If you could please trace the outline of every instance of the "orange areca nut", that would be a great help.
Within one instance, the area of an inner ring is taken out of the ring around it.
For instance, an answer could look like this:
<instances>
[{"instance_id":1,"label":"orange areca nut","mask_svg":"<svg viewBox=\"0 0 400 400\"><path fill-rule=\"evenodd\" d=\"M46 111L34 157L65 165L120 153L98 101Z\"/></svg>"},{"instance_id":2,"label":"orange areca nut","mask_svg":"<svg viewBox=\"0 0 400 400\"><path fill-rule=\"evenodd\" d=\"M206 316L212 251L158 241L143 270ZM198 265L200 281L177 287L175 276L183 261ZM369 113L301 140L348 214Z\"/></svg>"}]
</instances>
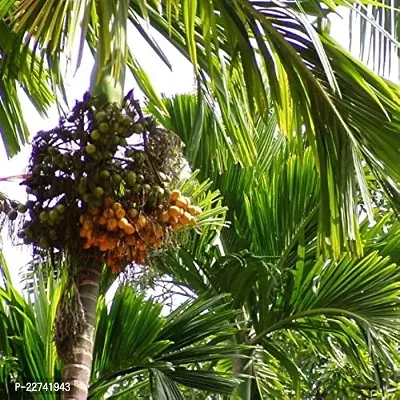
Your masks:
<instances>
[{"instance_id":1,"label":"orange areca nut","mask_svg":"<svg viewBox=\"0 0 400 400\"><path fill-rule=\"evenodd\" d=\"M173 231L176 231L182 228L183 225L181 223L177 223L173 225L172 226Z\"/></svg>"},{"instance_id":2,"label":"orange areca nut","mask_svg":"<svg viewBox=\"0 0 400 400\"><path fill-rule=\"evenodd\" d=\"M169 216L174 217L179 217L177 216L181 215L181 211L179 207L177 206L171 206L170 208L169 206L168 212Z\"/></svg>"},{"instance_id":3,"label":"orange areca nut","mask_svg":"<svg viewBox=\"0 0 400 400\"><path fill-rule=\"evenodd\" d=\"M163 222L168 222L169 218L169 215L168 211L164 211L162 214L161 218Z\"/></svg>"},{"instance_id":4,"label":"orange areca nut","mask_svg":"<svg viewBox=\"0 0 400 400\"><path fill-rule=\"evenodd\" d=\"M133 225L129 224L124 228L124 231L127 236L128 235L132 235L135 231L135 229Z\"/></svg>"},{"instance_id":5,"label":"orange areca nut","mask_svg":"<svg viewBox=\"0 0 400 400\"><path fill-rule=\"evenodd\" d=\"M120 229L124 229L126 226L130 225L127 219L123 217L118 221L118 226Z\"/></svg>"},{"instance_id":6,"label":"orange areca nut","mask_svg":"<svg viewBox=\"0 0 400 400\"><path fill-rule=\"evenodd\" d=\"M193 215L196 216L200 215L202 212L202 211L201 207L196 206L192 206L194 207Z\"/></svg>"},{"instance_id":7,"label":"orange areca nut","mask_svg":"<svg viewBox=\"0 0 400 400\"><path fill-rule=\"evenodd\" d=\"M110 208L106 208L108 209L104 210L103 215L106 219L113 218L114 216L114 210Z\"/></svg>"},{"instance_id":8,"label":"orange areca nut","mask_svg":"<svg viewBox=\"0 0 400 400\"><path fill-rule=\"evenodd\" d=\"M185 211L188 207L188 202L186 198L182 196L178 198L175 203L176 205L177 206L183 208Z\"/></svg>"},{"instance_id":9,"label":"orange areca nut","mask_svg":"<svg viewBox=\"0 0 400 400\"><path fill-rule=\"evenodd\" d=\"M88 230L93 228L93 222L90 220L85 220L83 224L83 227Z\"/></svg>"},{"instance_id":10,"label":"orange areca nut","mask_svg":"<svg viewBox=\"0 0 400 400\"><path fill-rule=\"evenodd\" d=\"M110 218L107 222L107 229L110 231L115 231L117 228L118 227L118 223L117 219L113 218Z\"/></svg>"},{"instance_id":11,"label":"orange areca nut","mask_svg":"<svg viewBox=\"0 0 400 400\"><path fill-rule=\"evenodd\" d=\"M115 214L118 219L120 219L124 218L126 214L124 209L122 208L117 208L117 210L115 210Z\"/></svg>"},{"instance_id":12,"label":"orange areca nut","mask_svg":"<svg viewBox=\"0 0 400 400\"><path fill-rule=\"evenodd\" d=\"M114 202L112 206L112 208L114 211L118 211L117 210L122 208L122 207L121 203L117 202Z\"/></svg>"},{"instance_id":13,"label":"orange areca nut","mask_svg":"<svg viewBox=\"0 0 400 400\"><path fill-rule=\"evenodd\" d=\"M106 242L108 249L108 250L112 250L116 248L118 245L118 239L114 238L109 238L107 242Z\"/></svg>"},{"instance_id":14,"label":"orange areca nut","mask_svg":"<svg viewBox=\"0 0 400 400\"><path fill-rule=\"evenodd\" d=\"M178 217L172 217L171 219L170 217L169 224L172 226L178 223Z\"/></svg>"},{"instance_id":15,"label":"orange areca nut","mask_svg":"<svg viewBox=\"0 0 400 400\"><path fill-rule=\"evenodd\" d=\"M192 215L190 213L186 212L184 212L184 214L180 217L180 221L182 224L186 224L186 225L190 224L193 219Z\"/></svg>"},{"instance_id":16,"label":"orange areca nut","mask_svg":"<svg viewBox=\"0 0 400 400\"><path fill-rule=\"evenodd\" d=\"M171 194L170 198L172 202L174 202L181 196L181 192L178 190L176 189L172 191Z\"/></svg>"},{"instance_id":17,"label":"orange areca nut","mask_svg":"<svg viewBox=\"0 0 400 400\"><path fill-rule=\"evenodd\" d=\"M137 221L136 220L136 225L138 230L142 229L147 223L147 221L146 217L142 214L140 214Z\"/></svg>"},{"instance_id":18,"label":"orange areca nut","mask_svg":"<svg viewBox=\"0 0 400 400\"><path fill-rule=\"evenodd\" d=\"M106 242L101 242L99 247L100 251L104 252L108 250L108 243Z\"/></svg>"},{"instance_id":19,"label":"orange areca nut","mask_svg":"<svg viewBox=\"0 0 400 400\"><path fill-rule=\"evenodd\" d=\"M140 239L137 242L137 248L142 251L145 251L147 248L146 244Z\"/></svg>"},{"instance_id":20,"label":"orange areca nut","mask_svg":"<svg viewBox=\"0 0 400 400\"><path fill-rule=\"evenodd\" d=\"M148 243L153 244L154 244L156 240L156 236L153 234L155 233L148 235L147 240Z\"/></svg>"}]
</instances>

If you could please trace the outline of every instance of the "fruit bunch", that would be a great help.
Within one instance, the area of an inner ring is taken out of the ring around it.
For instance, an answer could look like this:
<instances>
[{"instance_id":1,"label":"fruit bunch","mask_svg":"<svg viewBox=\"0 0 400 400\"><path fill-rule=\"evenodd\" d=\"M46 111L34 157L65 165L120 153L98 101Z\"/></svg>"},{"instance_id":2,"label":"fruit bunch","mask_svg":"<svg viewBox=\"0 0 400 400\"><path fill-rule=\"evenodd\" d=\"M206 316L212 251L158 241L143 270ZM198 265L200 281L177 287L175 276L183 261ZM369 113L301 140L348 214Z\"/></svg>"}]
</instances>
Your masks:
<instances>
[{"instance_id":1,"label":"fruit bunch","mask_svg":"<svg viewBox=\"0 0 400 400\"><path fill-rule=\"evenodd\" d=\"M71 254L79 254L80 250L99 254L115 272L131 261L143 264L150 248L159 248L166 240L169 230L176 231L182 226L194 224L200 210L178 191L170 191L182 164L180 143L175 134L159 127L151 116L144 116L137 102L130 97L125 98L122 107L116 104L103 104L96 98L85 96L84 102L78 102L70 115L60 121L60 125L51 131L38 133L34 139L27 179L23 182L29 197L26 205L29 215L20 233L26 244L33 244L37 250L50 249L68 250ZM79 234L81 241L75 240Z\"/></svg>"},{"instance_id":2,"label":"fruit bunch","mask_svg":"<svg viewBox=\"0 0 400 400\"><path fill-rule=\"evenodd\" d=\"M201 214L201 208L189 205L189 199L181 195L177 189L171 193L170 205L166 211L162 212L158 209L147 215L141 212L131 203L124 206L120 203L110 198L104 199L104 204L102 208L94 206L90 208L89 213L80 215L80 237L86 239L82 247L86 250L96 246L104 255L105 261L114 273L120 272L121 267L127 263L133 262L144 265L147 252L152 248L160 248L168 234L168 229L175 231L184 226L195 224L195 217Z\"/></svg>"},{"instance_id":3,"label":"fruit bunch","mask_svg":"<svg viewBox=\"0 0 400 400\"><path fill-rule=\"evenodd\" d=\"M141 264L145 264L145 257L149 246L160 247L164 233L162 227L151 221L142 213L132 206L125 207L120 203L110 198L105 198L103 208L94 206L89 210L89 214L82 214L80 218L81 227L80 232L80 236L85 239L83 246L84 249L89 249L96 246L103 254L107 264L115 274L127 263L134 262Z\"/></svg>"},{"instance_id":4,"label":"fruit bunch","mask_svg":"<svg viewBox=\"0 0 400 400\"><path fill-rule=\"evenodd\" d=\"M0 214L2 214L6 215L7 219L11 221L15 221L17 218L19 214L24 214L27 210L27 209L26 205L16 201L12 200L9 199L5 194L1 193L0 194Z\"/></svg>"},{"instance_id":5,"label":"fruit bunch","mask_svg":"<svg viewBox=\"0 0 400 400\"><path fill-rule=\"evenodd\" d=\"M190 198L183 196L179 190L174 190L171 194L170 201L170 205L167 210L163 212L162 217L162 221L174 231L176 231L185 226L190 225L194 225L196 221L196 216L200 215L202 211L200 207L196 206L190 204Z\"/></svg>"}]
</instances>

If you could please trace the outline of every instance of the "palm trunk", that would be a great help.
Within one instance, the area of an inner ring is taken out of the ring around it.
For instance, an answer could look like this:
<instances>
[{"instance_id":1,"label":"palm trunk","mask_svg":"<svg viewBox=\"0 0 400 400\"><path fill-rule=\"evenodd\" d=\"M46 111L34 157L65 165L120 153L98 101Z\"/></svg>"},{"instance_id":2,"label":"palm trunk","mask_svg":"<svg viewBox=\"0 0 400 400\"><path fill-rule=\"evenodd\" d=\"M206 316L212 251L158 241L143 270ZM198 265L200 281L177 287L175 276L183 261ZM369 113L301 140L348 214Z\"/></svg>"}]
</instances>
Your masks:
<instances>
[{"instance_id":1,"label":"palm trunk","mask_svg":"<svg viewBox=\"0 0 400 400\"><path fill-rule=\"evenodd\" d=\"M249 377L243 380L239 385L236 392L235 396L230 397L233 399L237 396L242 400L252 400L252 365L250 359L244 358L236 358L233 362L233 368L232 372L236 374L244 375L248 375ZM236 335L235 339L236 343L240 344L241 343L245 344L249 342L248 334L244 331ZM247 328L245 320L242 315L238 316L236 322L245 329ZM244 354L251 357L251 351Z\"/></svg>"},{"instance_id":2,"label":"palm trunk","mask_svg":"<svg viewBox=\"0 0 400 400\"><path fill-rule=\"evenodd\" d=\"M94 341L95 323L96 310L99 293L100 269L95 267L82 270L77 277L77 287L84 312L85 320L83 331L78 337L76 343L71 352L71 361L65 364L63 370L63 379L64 385L63 400L86 400L88 393L88 388L92 364L92 357Z\"/></svg>"}]
</instances>

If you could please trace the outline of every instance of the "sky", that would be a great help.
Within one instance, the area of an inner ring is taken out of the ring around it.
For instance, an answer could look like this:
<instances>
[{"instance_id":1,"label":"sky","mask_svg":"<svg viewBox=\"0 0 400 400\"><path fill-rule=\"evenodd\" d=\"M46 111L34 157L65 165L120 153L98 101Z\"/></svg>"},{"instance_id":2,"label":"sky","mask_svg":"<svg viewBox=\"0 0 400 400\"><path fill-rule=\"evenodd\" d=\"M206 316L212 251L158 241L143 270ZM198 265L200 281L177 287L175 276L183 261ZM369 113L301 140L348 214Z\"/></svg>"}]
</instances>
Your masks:
<instances>
[{"instance_id":1,"label":"sky","mask_svg":"<svg viewBox=\"0 0 400 400\"><path fill-rule=\"evenodd\" d=\"M193 69L190 63L160 35L155 32L153 34L173 66L172 72L160 61L158 57L147 45L140 35L135 32L130 32L131 39L130 44L141 65L148 74L155 88L161 94L170 95L192 91L194 87ZM93 61L91 56L87 51L81 66L75 74L71 67L65 79L69 102L72 106L76 100L80 100L88 88ZM26 247L18 246L13 246L3 233L3 251L13 278L14 283L18 287L20 279L18 273L21 267L29 261L30 257L29 251ZM30 129L33 134L40 130L50 129L58 124L58 112L54 106L49 112L49 118L43 119L39 116L26 97L23 101L24 113ZM28 163L30 151L30 146L26 146L18 155L7 161L4 149L0 146L0 177L14 175L23 173ZM332 28L331 33L334 38L345 47L348 48L349 42L347 12L341 12L341 16L332 17ZM22 201L26 199L25 190L15 182L0 182L0 192L4 192L11 198ZM143 98L139 92L133 78L129 76L126 83L125 92L132 88L136 88L136 97ZM354 55L357 55L355 49Z\"/></svg>"}]
</instances>

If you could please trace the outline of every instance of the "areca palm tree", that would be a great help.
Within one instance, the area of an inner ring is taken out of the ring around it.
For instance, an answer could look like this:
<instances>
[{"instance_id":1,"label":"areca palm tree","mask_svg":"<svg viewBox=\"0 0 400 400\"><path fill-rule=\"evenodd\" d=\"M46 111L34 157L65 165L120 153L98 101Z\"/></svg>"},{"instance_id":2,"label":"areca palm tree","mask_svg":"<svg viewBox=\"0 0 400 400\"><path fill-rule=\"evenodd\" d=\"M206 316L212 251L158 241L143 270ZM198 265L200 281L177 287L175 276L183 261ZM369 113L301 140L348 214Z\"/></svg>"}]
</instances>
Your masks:
<instances>
[{"instance_id":1,"label":"areca palm tree","mask_svg":"<svg viewBox=\"0 0 400 400\"><path fill-rule=\"evenodd\" d=\"M272 114L267 125L260 118L257 146L261 158L251 167L243 168L233 163L227 163L223 172L217 172L215 168L206 168L205 172L224 197L224 203L228 205L227 218L232 225L217 232L209 229L201 238L189 237L179 251L156 259L157 269L172 277L177 284L188 285L196 294L229 293L233 296L233 306L242 310L235 322L248 333L238 335L238 342L255 346L251 363L247 360L237 365L236 371L252 375L254 379L241 386L240 395L242 399L267 398L291 398L295 393L300 398L322 395L339 397L346 392L346 398L354 393L354 399L360 392L366 395L390 387L389 393L399 389L395 384L399 366L397 357L399 313L399 225L391 210L376 206L374 212L377 223L371 226L364 211L360 210L360 237L364 246L364 256L356 260L345 254L337 260L319 253L317 244L319 196L321 185L310 147L303 143L301 147L276 135L276 120ZM178 96L165 102L171 117L164 119L164 123L187 140L187 133L196 123L196 96ZM203 136L199 142L200 152L193 156L189 147L186 155L194 167L209 166L215 161L215 153L201 150L208 145L208 136ZM328 382L334 375L328 363L340 370L336 386L315 378L327 366L329 373ZM202 123L205 131L210 131L215 121L205 113Z\"/></svg>"},{"instance_id":2,"label":"areca palm tree","mask_svg":"<svg viewBox=\"0 0 400 400\"><path fill-rule=\"evenodd\" d=\"M109 304L102 291L97 310L93 368L88 398L99 399L108 393L108 398L157 398L184 399L187 392L198 398L209 393L231 393L239 381L224 364L230 365L231 361L244 346L234 344L229 338L235 329L228 321L236 313L229 306L230 300L226 295L188 301L166 316L161 316L162 304L146 300L131 287L121 284ZM2 398L16 399L39 395L45 399L57 399L62 391L62 362L58 359L56 349L52 339L54 322L57 314L57 304L62 294L65 279L52 273L47 276L34 274L25 280L31 284L21 294L12 284L5 260L1 256L1 267L0 308L2 316L0 328L0 391ZM36 382L47 385L45 389L28 392L20 388L29 382ZM52 267L42 265L42 271ZM121 337L121 331L130 333ZM55 389L48 388L50 383Z\"/></svg>"},{"instance_id":3,"label":"areca palm tree","mask_svg":"<svg viewBox=\"0 0 400 400\"><path fill-rule=\"evenodd\" d=\"M281 157L296 157L315 160L312 166L319 172L318 191L305 176L305 183L317 192L316 203L308 204L312 208L304 218L302 231L309 221L318 226L316 243L317 253L323 252L339 259L343 251L359 257L363 252L363 245L357 222L357 204L364 204L368 217L372 219L367 179L368 173L372 173L379 185L385 192L395 210L399 209L398 186L400 171L397 159L400 143L398 134L399 114L398 87L372 73L337 44L318 23L337 4L308 2L300 7L297 3L286 2L278 5L267 1L212 1L199 4L195 1L86 1L7 2L1 9L1 15L6 18L3 31L11 36L10 47L3 47L5 77L9 76L21 55L32 53L32 60L41 52L42 62L38 75L39 83L48 78L54 88L62 88L58 59L74 48L78 35L80 52L86 42L96 58L90 85L91 94L104 96L105 101L121 102L127 67L133 73L139 85L152 101L155 114L168 126L167 114L174 115L157 96L135 57L134 46L129 43L128 22L140 32L164 62L168 60L140 22L146 21L162 34L192 62L198 83L198 97L195 118L198 123L180 133L189 148L189 159L207 179L211 177L223 189L224 181L214 173L229 170L233 177L242 175L240 167L249 167L261 161L261 168L267 168L272 149L278 146L259 126L266 126L276 130L270 119L276 120L280 137L290 143ZM87 322L85 335L91 343L101 266L92 265L81 273L79 288ZM76 383L84 397L89 374L92 348L82 343L66 379ZM227 251L234 253L240 248L253 250L258 238L251 244L247 241L256 230L248 229L241 232L227 231L221 239ZM287 246L282 266L287 263L297 242L277 243L267 256L276 257L283 245ZM244 204L249 215L253 212L248 204L258 201L261 205L267 200L254 194L251 200L245 196L237 198L231 207ZM213 134L206 137L203 125L205 116L213 121ZM270 231L276 237L280 227L274 212L268 221L276 223ZM7 129L14 143L8 148L16 150L15 132ZM262 226L267 219L252 220L252 227ZM206 156L214 147L216 151L213 158ZM316 23L310 22L306 15L315 16ZM232 215L242 221L246 214ZM298 233L289 230L297 239ZM195 165L200 158L204 163Z\"/></svg>"}]
</instances>

